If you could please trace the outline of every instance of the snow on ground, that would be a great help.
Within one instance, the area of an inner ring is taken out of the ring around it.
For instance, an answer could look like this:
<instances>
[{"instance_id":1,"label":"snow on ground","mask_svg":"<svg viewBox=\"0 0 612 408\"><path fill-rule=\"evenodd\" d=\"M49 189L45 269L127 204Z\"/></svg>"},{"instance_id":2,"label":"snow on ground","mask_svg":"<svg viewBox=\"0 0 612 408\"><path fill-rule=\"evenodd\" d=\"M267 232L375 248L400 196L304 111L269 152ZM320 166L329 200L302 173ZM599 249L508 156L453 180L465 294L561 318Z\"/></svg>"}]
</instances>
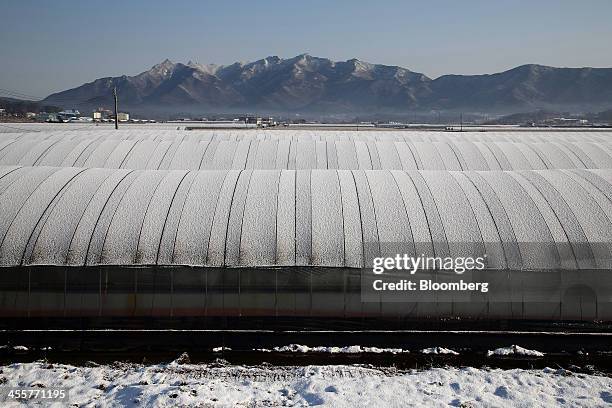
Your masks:
<instances>
[{"instance_id":1,"label":"snow on ground","mask_svg":"<svg viewBox=\"0 0 612 408\"><path fill-rule=\"evenodd\" d=\"M604 406L612 403L612 377L574 373L564 370L547 369L533 370L513 369L437 368L401 372L390 368L377 369L360 366L323 366L283 367L264 365L250 367L219 364L202 365L173 363L164 365L147 365L116 363L111 365L82 367L38 362L1 366L0 380L5 386L36 387L68 387L70 405L87 406L203 406L207 407L254 406L309 406L352 407L371 406L382 407L429 406L494 406L498 407L519 406Z\"/></svg>"},{"instance_id":2,"label":"snow on ground","mask_svg":"<svg viewBox=\"0 0 612 408\"><path fill-rule=\"evenodd\" d=\"M498 348L494 350L490 350L486 353L488 357L495 356L523 356L542 357L546 354L535 350L531 350L515 345L509 346L511 347Z\"/></svg>"},{"instance_id":3,"label":"snow on ground","mask_svg":"<svg viewBox=\"0 0 612 408\"><path fill-rule=\"evenodd\" d=\"M404 353L409 353L409 350L405 350L400 348L384 348L360 346L358 345L338 347L332 346L316 346L312 347L298 344L290 344L286 346L275 347L272 349L255 349L255 351L266 352L282 352L305 353L344 353L348 354L367 353L389 353L393 354Z\"/></svg>"},{"instance_id":4,"label":"snow on ground","mask_svg":"<svg viewBox=\"0 0 612 408\"><path fill-rule=\"evenodd\" d=\"M431 348L426 348L419 351L423 354L441 354L458 355L459 353L453 350L447 348L441 347L429 347Z\"/></svg>"}]
</instances>

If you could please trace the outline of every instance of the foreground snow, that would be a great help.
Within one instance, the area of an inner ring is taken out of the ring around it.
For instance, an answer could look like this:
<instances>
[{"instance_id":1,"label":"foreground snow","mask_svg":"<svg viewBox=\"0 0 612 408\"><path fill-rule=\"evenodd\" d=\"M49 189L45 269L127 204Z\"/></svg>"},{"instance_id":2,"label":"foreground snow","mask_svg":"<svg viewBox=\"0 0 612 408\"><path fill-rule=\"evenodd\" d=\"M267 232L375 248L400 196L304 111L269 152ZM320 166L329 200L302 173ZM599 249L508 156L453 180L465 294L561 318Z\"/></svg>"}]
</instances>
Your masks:
<instances>
[{"instance_id":1,"label":"foreground snow","mask_svg":"<svg viewBox=\"0 0 612 408\"><path fill-rule=\"evenodd\" d=\"M338 347L336 346L316 346L312 347L305 345L295 344L291 344L286 346L278 346L271 349L255 349L255 351L266 352L280 352L303 353L330 353L335 354L340 353L349 354L372 353L380 354L385 353L397 354L400 353L409 353L409 350L405 350L400 348L389 348L367 347L358 345Z\"/></svg>"},{"instance_id":2,"label":"foreground snow","mask_svg":"<svg viewBox=\"0 0 612 408\"><path fill-rule=\"evenodd\" d=\"M514 370L462 368L436 368L420 371L415 370L403 372L388 368L382 369L352 366L322 366L288 367L267 366L245 367L241 366L180 364L176 362L166 365L141 365L118 363L108 366L77 367L68 365L52 365L44 363L15 364L1 367L0 380L6 386L37 387L68 387L70 403L82 406L224 406L301 406L318 405L338 407L377 406L549 406L565 404L571 406L602 406L612 403L612 379L605 376L577 374L562 370L547 369L539 370Z\"/></svg>"},{"instance_id":3,"label":"foreground snow","mask_svg":"<svg viewBox=\"0 0 612 408\"><path fill-rule=\"evenodd\" d=\"M532 350L521 347L516 345L513 345L509 347L498 348L494 350L490 350L486 353L488 357L497 356L520 356L539 357L543 357L545 354L536 350Z\"/></svg>"},{"instance_id":4,"label":"foreground snow","mask_svg":"<svg viewBox=\"0 0 612 408\"><path fill-rule=\"evenodd\" d=\"M432 347L430 348L426 348L419 351L423 354L443 354L454 355L458 355L459 353L453 350L447 348L441 347Z\"/></svg>"}]
</instances>

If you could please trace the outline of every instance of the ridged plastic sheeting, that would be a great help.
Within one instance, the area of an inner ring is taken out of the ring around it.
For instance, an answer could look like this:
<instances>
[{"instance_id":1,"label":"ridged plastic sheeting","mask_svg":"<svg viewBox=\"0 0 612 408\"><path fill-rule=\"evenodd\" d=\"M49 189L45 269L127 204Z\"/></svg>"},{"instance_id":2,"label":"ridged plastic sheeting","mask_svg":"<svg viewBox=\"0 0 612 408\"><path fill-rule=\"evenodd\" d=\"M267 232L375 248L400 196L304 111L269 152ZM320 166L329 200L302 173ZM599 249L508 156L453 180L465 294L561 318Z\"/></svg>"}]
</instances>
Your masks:
<instances>
[{"instance_id":1,"label":"ridged plastic sheeting","mask_svg":"<svg viewBox=\"0 0 612 408\"><path fill-rule=\"evenodd\" d=\"M134 129L115 132L107 130L67 132L0 133L0 165L43 166L62 166L140 169L180 170L279 169L329 169L368 170L372 169L423 170L522 170L595 168L612 168L612 144L606 132L501 132L465 133L393 131L325 132L303 131L171 131Z\"/></svg>"},{"instance_id":2,"label":"ridged plastic sheeting","mask_svg":"<svg viewBox=\"0 0 612 408\"><path fill-rule=\"evenodd\" d=\"M279 266L360 267L368 251L385 251L384 243L400 242L413 253L456 257L464 253L488 253L490 267L502 269L607 268L610 257L599 244L612 242L612 170L548 170L516 172L484 171L449 172L386 170L277 170L167 171L34 167L0 167L0 265L182 265L256 267ZM541 243L545 251L534 251L533 243Z\"/></svg>"}]
</instances>

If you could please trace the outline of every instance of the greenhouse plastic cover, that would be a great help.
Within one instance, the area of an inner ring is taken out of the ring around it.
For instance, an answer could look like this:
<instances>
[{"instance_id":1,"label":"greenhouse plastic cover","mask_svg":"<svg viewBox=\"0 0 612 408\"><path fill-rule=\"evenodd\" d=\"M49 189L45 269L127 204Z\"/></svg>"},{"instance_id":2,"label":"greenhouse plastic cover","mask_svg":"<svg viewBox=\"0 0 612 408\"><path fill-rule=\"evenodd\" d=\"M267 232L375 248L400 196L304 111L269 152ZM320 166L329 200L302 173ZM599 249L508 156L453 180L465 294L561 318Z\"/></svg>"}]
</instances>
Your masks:
<instances>
[{"instance_id":1,"label":"greenhouse plastic cover","mask_svg":"<svg viewBox=\"0 0 612 408\"><path fill-rule=\"evenodd\" d=\"M493 170L598 169L612 168L612 143L607 132L475 132L469 133L394 131L328 131L322 132L290 130L250 131L193 131L149 130L136 128L123 130L48 131L0 134L0 165L179 170L308 169L375 170Z\"/></svg>"},{"instance_id":2,"label":"greenhouse plastic cover","mask_svg":"<svg viewBox=\"0 0 612 408\"><path fill-rule=\"evenodd\" d=\"M322 170L141 170L38 166L34 167L2 166L0 170L0 265L178 265L250 267L285 266L360 267L371 244L403 243L414 253L460 255L464 244L489 255L492 269L609 268L608 245L612 239L612 170L578 169L516 171ZM534 243L550 249L545 251L534 250Z\"/></svg>"}]
</instances>

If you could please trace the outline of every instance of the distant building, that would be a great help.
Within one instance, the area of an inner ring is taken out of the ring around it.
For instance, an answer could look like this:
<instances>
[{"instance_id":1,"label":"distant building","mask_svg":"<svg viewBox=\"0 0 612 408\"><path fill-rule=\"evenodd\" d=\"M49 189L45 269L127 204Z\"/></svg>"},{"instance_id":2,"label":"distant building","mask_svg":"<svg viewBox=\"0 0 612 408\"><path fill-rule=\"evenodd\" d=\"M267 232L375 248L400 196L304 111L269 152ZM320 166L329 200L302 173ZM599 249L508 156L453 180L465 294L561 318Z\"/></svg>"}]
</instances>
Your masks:
<instances>
[{"instance_id":1,"label":"distant building","mask_svg":"<svg viewBox=\"0 0 612 408\"><path fill-rule=\"evenodd\" d=\"M67 109L59 112L58 111L58 115L65 116L72 116L77 117L81 115L78 109Z\"/></svg>"},{"instance_id":2,"label":"distant building","mask_svg":"<svg viewBox=\"0 0 612 408\"><path fill-rule=\"evenodd\" d=\"M113 112L111 110L103 108L104 107L99 107L92 113L92 117L94 121L106 121L114 118Z\"/></svg>"},{"instance_id":3,"label":"distant building","mask_svg":"<svg viewBox=\"0 0 612 408\"><path fill-rule=\"evenodd\" d=\"M274 126L276 125L276 123L272 117L262 117L252 116L246 115L248 116L242 116L238 118L238 120L247 124L255 124L259 127L263 127Z\"/></svg>"},{"instance_id":4,"label":"distant building","mask_svg":"<svg viewBox=\"0 0 612 408\"><path fill-rule=\"evenodd\" d=\"M37 117L37 113L33 112L26 112L25 116L29 119L33 119Z\"/></svg>"},{"instance_id":5,"label":"distant building","mask_svg":"<svg viewBox=\"0 0 612 408\"><path fill-rule=\"evenodd\" d=\"M257 118L257 125L263 127L275 126L277 124L276 123L272 117L264 117L260 118Z\"/></svg>"},{"instance_id":6,"label":"distant building","mask_svg":"<svg viewBox=\"0 0 612 408\"><path fill-rule=\"evenodd\" d=\"M36 117L37 122L60 122L60 120L58 116L58 114L54 113L43 112L39 112Z\"/></svg>"},{"instance_id":7,"label":"distant building","mask_svg":"<svg viewBox=\"0 0 612 408\"><path fill-rule=\"evenodd\" d=\"M568 126L572 127L579 126L585 126L589 125L589 121L587 119L577 118L572 118L559 117L555 118L544 120L544 124L554 126Z\"/></svg>"},{"instance_id":8,"label":"distant building","mask_svg":"<svg viewBox=\"0 0 612 408\"><path fill-rule=\"evenodd\" d=\"M130 116L129 113L122 112L118 112L117 117L118 121L122 122L126 122L130 120ZM115 115L111 113L107 117L108 120L113 121L115 120ZM101 120L105 121L104 117L104 113L103 115L103 119Z\"/></svg>"},{"instance_id":9,"label":"distant building","mask_svg":"<svg viewBox=\"0 0 612 408\"><path fill-rule=\"evenodd\" d=\"M246 115L248 116L240 116L238 119L238 120L247 124L257 124L258 118L255 116L250 116Z\"/></svg>"},{"instance_id":10,"label":"distant building","mask_svg":"<svg viewBox=\"0 0 612 408\"><path fill-rule=\"evenodd\" d=\"M76 119L81 115L79 111L75 109L67 109L57 113L57 117L58 117L60 121L66 122L71 120Z\"/></svg>"}]
</instances>

